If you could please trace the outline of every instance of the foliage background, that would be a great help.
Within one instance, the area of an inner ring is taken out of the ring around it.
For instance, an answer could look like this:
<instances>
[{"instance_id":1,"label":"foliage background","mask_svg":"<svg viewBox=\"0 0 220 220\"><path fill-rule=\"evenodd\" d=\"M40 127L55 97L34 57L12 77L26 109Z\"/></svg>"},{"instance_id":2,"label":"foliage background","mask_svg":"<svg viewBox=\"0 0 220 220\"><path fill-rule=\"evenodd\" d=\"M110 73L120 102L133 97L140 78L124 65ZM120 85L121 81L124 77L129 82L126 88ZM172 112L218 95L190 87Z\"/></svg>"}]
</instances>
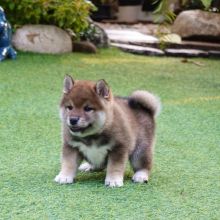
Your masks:
<instances>
[{"instance_id":1,"label":"foliage background","mask_svg":"<svg viewBox=\"0 0 220 220\"><path fill-rule=\"evenodd\" d=\"M82 0L13 0L15 1L7 0L3 0L0 4L5 11L8 19L14 27L26 24L52 24L64 29L72 29L77 36L88 27L88 17L91 11L95 10L95 6L88 1Z\"/></svg>"}]
</instances>

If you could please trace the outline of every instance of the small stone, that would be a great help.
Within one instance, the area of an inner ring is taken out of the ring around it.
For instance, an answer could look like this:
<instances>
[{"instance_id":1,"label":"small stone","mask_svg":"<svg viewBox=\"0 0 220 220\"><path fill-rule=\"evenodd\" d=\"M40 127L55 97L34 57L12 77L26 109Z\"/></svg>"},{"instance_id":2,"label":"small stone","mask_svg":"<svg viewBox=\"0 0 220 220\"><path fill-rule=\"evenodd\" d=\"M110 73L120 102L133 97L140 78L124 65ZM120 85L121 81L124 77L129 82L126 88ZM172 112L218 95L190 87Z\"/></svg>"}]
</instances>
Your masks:
<instances>
[{"instance_id":1,"label":"small stone","mask_svg":"<svg viewBox=\"0 0 220 220\"><path fill-rule=\"evenodd\" d=\"M92 43L88 41L74 41L73 44L73 52L77 52L90 53L97 53L97 49L95 45Z\"/></svg>"}]
</instances>

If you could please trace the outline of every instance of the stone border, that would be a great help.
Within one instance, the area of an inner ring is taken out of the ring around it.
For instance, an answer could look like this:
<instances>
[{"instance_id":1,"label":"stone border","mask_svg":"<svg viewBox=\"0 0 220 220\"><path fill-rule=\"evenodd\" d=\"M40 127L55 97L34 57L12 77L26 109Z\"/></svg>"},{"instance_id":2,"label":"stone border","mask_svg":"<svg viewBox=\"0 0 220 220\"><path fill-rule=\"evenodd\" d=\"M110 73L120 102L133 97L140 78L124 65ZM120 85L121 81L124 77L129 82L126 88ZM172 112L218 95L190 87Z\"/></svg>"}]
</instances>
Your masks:
<instances>
[{"instance_id":1,"label":"stone border","mask_svg":"<svg viewBox=\"0 0 220 220\"><path fill-rule=\"evenodd\" d=\"M124 29L126 30L105 30L108 36L112 46L120 49L126 52L129 52L134 54L149 55L158 56L162 56L167 55L165 56L186 57L220 57L220 44L216 43L199 42L187 41L183 41L180 43L172 43L168 42L160 43L156 37L149 35L143 34L137 31Z\"/></svg>"}]
</instances>

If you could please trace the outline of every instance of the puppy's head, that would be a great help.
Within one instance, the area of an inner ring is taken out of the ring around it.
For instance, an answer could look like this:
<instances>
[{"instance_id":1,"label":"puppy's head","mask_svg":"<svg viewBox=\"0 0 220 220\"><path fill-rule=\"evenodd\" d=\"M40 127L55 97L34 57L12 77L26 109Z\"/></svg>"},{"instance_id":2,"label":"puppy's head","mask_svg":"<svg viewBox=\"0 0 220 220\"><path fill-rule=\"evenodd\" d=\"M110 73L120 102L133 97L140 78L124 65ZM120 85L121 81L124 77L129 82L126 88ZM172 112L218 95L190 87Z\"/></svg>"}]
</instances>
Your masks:
<instances>
[{"instance_id":1,"label":"puppy's head","mask_svg":"<svg viewBox=\"0 0 220 220\"><path fill-rule=\"evenodd\" d=\"M98 82L75 80L70 76L66 76L64 80L63 95L60 106L60 112L61 118L64 123L67 127L72 135L84 137L90 135L96 134L102 131L105 125L107 117L107 111L106 109L111 102L112 96L111 92L107 84L104 80L99 80Z\"/></svg>"}]
</instances>

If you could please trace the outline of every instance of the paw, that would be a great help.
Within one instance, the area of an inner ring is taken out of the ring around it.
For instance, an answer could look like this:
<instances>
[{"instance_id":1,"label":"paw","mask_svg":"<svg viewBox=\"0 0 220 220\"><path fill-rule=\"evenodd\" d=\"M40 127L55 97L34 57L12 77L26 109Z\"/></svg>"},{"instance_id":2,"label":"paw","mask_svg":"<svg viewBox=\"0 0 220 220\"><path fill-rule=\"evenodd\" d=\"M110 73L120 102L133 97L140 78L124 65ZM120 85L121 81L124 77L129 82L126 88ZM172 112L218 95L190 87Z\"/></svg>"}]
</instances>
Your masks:
<instances>
[{"instance_id":1,"label":"paw","mask_svg":"<svg viewBox=\"0 0 220 220\"><path fill-rule=\"evenodd\" d=\"M105 181L105 185L109 187L122 187L123 185L123 178L121 177L106 177Z\"/></svg>"},{"instance_id":2,"label":"paw","mask_svg":"<svg viewBox=\"0 0 220 220\"><path fill-rule=\"evenodd\" d=\"M59 174L55 177L54 181L60 184L68 184L73 183L73 178L74 180L73 176L69 176L61 174Z\"/></svg>"},{"instance_id":3,"label":"paw","mask_svg":"<svg viewBox=\"0 0 220 220\"><path fill-rule=\"evenodd\" d=\"M83 163L79 166L78 170L79 169L80 171L87 172L95 170L94 169L94 167L90 164L87 162Z\"/></svg>"},{"instance_id":4,"label":"paw","mask_svg":"<svg viewBox=\"0 0 220 220\"><path fill-rule=\"evenodd\" d=\"M146 170L140 170L136 172L132 178L133 182L140 183L148 182L148 171Z\"/></svg>"}]
</instances>

